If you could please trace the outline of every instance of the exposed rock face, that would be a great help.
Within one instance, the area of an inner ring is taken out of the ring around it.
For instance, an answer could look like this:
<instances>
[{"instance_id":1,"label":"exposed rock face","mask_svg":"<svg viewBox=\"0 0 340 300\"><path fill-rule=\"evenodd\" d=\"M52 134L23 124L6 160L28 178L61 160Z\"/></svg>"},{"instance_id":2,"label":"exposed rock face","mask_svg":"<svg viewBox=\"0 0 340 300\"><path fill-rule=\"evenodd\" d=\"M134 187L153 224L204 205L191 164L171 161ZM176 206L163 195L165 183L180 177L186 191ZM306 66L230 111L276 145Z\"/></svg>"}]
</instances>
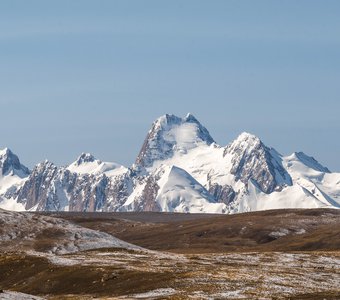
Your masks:
<instances>
[{"instance_id":1,"label":"exposed rock face","mask_svg":"<svg viewBox=\"0 0 340 300\"><path fill-rule=\"evenodd\" d=\"M75 163L75 164L79 166L80 165L84 163L90 162L94 162L96 160L94 156L92 154L88 153L82 153L78 158Z\"/></svg>"},{"instance_id":2,"label":"exposed rock face","mask_svg":"<svg viewBox=\"0 0 340 300\"><path fill-rule=\"evenodd\" d=\"M24 204L27 210L31 209L37 205L37 210L43 210L47 209L52 210L60 209L57 204L59 202L57 194L49 192L55 188L54 179L59 169L52 163L46 160L45 162L38 164L33 170L30 176L23 186L19 191L17 201ZM56 209L51 209L53 205Z\"/></svg>"},{"instance_id":3,"label":"exposed rock face","mask_svg":"<svg viewBox=\"0 0 340 300\"><path fill-rule=\"evenodd\" d=\"M109 193L114 202L118 203L124 190L122 185L119 185L117 180L112 189L112 183L108 177L104 174L98 176L86 174L79 174L73 173L64 168L59 168L47 161L36 166L28 179L20 190L18 196L18 201L25 204L27 210L31 209L37 205L37 210L43 210L54 211L59 210L82 211L99 211L103 209L107 203ZM118 193L114 190L119 189Z\"/></svg>"},{"instance_id":4,"label":"exposed rock face","mask_svg":"<svg viewBox=\"0 0 340 300\"><path fill-rule=\"evenodd\" d=\"M105 211L119 211L129 196L132 192L135 186L135 182L134 175L129 169L128 172L108 179L109 179L105 189L106 200L102 210Z\"/></svg>"},{"instance_id":5,"label":"exposed rock face","mask_svg":"<svg viewBox=\"0 0 340 300\"><path fill-rule=\"evenodd\" d=\"M211 184L208 190L209 193L215 198L217 202L219 202L223 203L227 205L231 203L235 199L236 195L236 194L232 187L228 185L223 185L223 186L216 183L212 184Z\"/></svg>"},{"instance_id":6,"label":"exposed rock face","mask_svg":"<svg viewBox=\"0 0 340 300\"><path fill-rule=\"evenodd\" d=\"M28 168L21 164L19 158L9 149L7 148L1 151L0 152L0 175L18 175L19 177L23 177L28 176L30 172Z\"/></svg>"},{"instance_id":7,"label":"exposed rock face","mask_svg":"<svg viewBox=\"0 0 340 300\"><path fill-rule=\"evenodd\" d=\"M139 203L143 204L137 209L140 211L152 211L156 212L161 211L161 207L157 204L156 199L159 188L159 187L157 183L151 175L147 180L145 187L142 194L142 201Z\"/></svg>"},{"instance_id":8,"label":"exposed rock face","mask_svg":"<svg viewBox=\"0 0 340 300\"><path fill-rule=\"evenodd\" d=\"M154 161L164 160L172 157L176 151L184 153L201 143L209 145L214 142L207 129L201 125L193 115L189 114L183 119L176 116L167 114L161 117L154 122L151 129L148 133L140 152L136 160L136 165L144 167L149 167L153 165Z\"/></svg>"},{"instance_id":9,"label":"exposed rock face","mask_svg":"<svg viewBox=\"0 0 340 300\"><path fill-rule=\"evenodd\" d=\"M152 176L148 176L150 177L146 178L146 183L142 192L141 196L135 199L134 211L150 211L157 212L161 211L161 208L156 201L157 194L159 190L159 187L154 177Z\"/></svg>"},{"instance_id":10,"label":"exposed rock face","mask_svg":"<svg viewBox=\"0 0 340 300\"><path fill-rule=\"evenodd\" d=\"M69 211L100 211L106 199L105 190L107 183L107 179L105 175L99 176L98 177L91 175L79 175L74 173L70 176L73 177L68 183L66 180L64 185L63 181L58 178L55 179L59 183L62 190L67 190L65 195L69 200ZM70 174L67 170L64 174Z\"/></svg>"},{"instance_id":11,"label":"exposed rock face","mask_svg":"<svg viewBox=\"0 0 340 300\"><path fill-rule=\"evenodd\" d=\"M280 160L280 156L275 150L267 148L261 141L260 139L253 135L247 133L243 133L232 143L228 146L226 148L224 152L224 156L231 156L232 165L230 173L234 175L236 180L240 180L246 185L251 178L256 183L263 192L270 193L276 190L280 190L285 186L292 185L292 181L289 175L282 165L282 161Z\"/></svg>"}]
</instances>

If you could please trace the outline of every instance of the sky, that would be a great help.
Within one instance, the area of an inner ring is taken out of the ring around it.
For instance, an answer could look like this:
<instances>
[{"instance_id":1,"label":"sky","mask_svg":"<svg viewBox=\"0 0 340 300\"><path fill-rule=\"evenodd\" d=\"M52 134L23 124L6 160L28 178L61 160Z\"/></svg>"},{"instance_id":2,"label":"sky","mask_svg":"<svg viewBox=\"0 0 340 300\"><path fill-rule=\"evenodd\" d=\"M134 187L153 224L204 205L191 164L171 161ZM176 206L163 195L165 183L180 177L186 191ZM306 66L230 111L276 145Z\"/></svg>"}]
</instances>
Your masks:
<instances>
[{"instance_id":1,"label":"sky","mask_svg":"<svg viewBox=\"0 0 340 300\"><path fill-rule=\"evenodd\" d=\"M50 0L2 0L0 7L0 148L9 147L29 168L46 158L60 166L69 164L83 152L90 152L101 160L118 162L127 166L133 163L153 120L166 113L184 116L190 111L206 127L219 145L226 145L245 130L260 137L265 144L275 148L284 156L296 151L304 151L335 172L340 170L340 1L320 0L267 0L205 0L165 1L153 0L99 0Z\"/></svg>"}]
</instances>

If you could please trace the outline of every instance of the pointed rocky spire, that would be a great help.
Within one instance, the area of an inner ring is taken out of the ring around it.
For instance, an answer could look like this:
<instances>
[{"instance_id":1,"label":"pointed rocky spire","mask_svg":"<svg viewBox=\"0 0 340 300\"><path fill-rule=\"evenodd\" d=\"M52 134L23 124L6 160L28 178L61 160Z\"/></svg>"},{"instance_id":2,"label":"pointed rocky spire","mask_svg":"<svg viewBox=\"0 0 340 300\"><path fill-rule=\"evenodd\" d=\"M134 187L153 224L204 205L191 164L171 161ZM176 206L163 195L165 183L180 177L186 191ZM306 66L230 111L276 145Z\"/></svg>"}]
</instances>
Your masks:
<instances>
[{"instance_id":1,"label":"pointed rocky spire","mask_svg":"<svg viewBox=\"0 0 340 300\"><path fill-rule=\"evenodd\" d=\"M84 163L90 162L94 162L96 159L92 154L88 153L82 153L77 159L75 163L75 164L80 165Z\"/></svg>"},{"instance_id":2,"label":"pointed rocky spire","mask_svg":"<svg viewBox=\"0 0 340 300\"><path fill-rule=\"evenodd\" d=\"M200 124L200 123L192 114L188 114L184 119L173 115L166 114L157 119L153 124L147 135L136 161L136 166L148 167L152 166L155 161L164 160L172 157L177 152L185 153L189 150L203 144L208 145L212 144L214 141L205 127Z\"/></svg>"},{"instance_id":3,"label":"pointed rocky spire","mask_svg":"<svg viewBox=\"0 0 340 300\"><path fill-rule=\"evenodd\" d=\"M6 149L0 150L0 171L1 175L5 175L9 174L13 175L14 174L18 175L19 177L23 177L28 176L30 172L28 168L21 164L19 159L18 156L13 153L9 148L4 148Z\"/></svg>"},{"instance_id":4,"label":"pointed rocky spire","mask_svg":"<svg viewBox=\"0 0 340 300\"><path fill-rule=\"evenodd\" d=\"M247 184L249 180L253 180L262 191L266 193L270 193L277 190L281 190L285 186L293 184L290 176L283 166L281 156L273 149L266 147L258 137L250 133L244 132L237 137L234 141L227 146L224 152L224 157L228 156L231 161L232 166L229 172L235 176L236 180L240 180L244 183Z\"/></svg>"}]
</instances>

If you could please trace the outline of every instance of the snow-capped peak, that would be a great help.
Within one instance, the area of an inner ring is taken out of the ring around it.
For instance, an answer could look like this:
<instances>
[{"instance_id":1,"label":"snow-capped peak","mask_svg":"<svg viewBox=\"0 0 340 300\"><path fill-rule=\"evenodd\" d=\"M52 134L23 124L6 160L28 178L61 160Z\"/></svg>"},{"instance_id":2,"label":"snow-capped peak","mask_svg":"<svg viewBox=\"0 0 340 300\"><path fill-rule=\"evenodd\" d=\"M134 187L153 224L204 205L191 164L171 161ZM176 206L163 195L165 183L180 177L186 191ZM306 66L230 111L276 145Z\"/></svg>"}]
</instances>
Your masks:
<instances>
[{"instance_id":1,"label":"snow-capped peak","mask_svg":"<svg viewBox=\"0 0 340 300\"><path fill-rule=\"evenodd\" d=\"M146 167L152 166L154 162L171 158L176 153L184 153L200 145L209 145L215 142L214 141L207 129L203 126L200 123L192 114L188 114L184 119L173 115L166 114L157 119L152 125L152 127L148 133L141 150L136 160L136 164Z\"/></svg>"},{"instance_id":2,"label":"snow-capped peak","mask_svg":"<svg viewBox=\"0 0 340 300\"><path fill-rule=\"evenodd\" d=\"M7 159L8 158L18 157L7 147L1 150L0 148L0 161L3 161Z\"/></svg>"},{"instance_id":3,"label":"snow-capped peak","mask_svg":"<svg viewBox=\"0 0 340 300\"><path fill-rule=\"evenodd\" d=\"M199 122L192 113L188 113L185 118L186 122L195 122L199 123Z\"/></svg>"},{"instance_id":4,"label":"snow-capped peak","mask_svg":"<svg viewBox=\"0 0 340 300\"><path fill-rule=\"evenodd\" d=\"M126 171L127 169L121 165L113 162L102 162L101 160L97 160L92 154L88 153L83 153L77 158L78 159L67 167L70 172L80 174L92 174L96 175L105 173L105 175L109 176L113 176L118 175Z\"/></svg>"},{"instance_id":5,"label":"snow-capped peak","mask_svg":"<svg viewBox=\"0 0 340 300\"><path fill-rule=\"evenodd\" d=\"M4 198L12 198L18 189L24 182L27 178L29 176L30 172L28 168L21 164L19 159L10 149L6 148L0 151L0 202L2 202L1 196L4 196ZM12 209L23 209L22 205L17 205L12 201L6 202L10 199L6 199L1 205L5 208Z\"/></svg>"},{"instance_id":6,"label":"snow-capped peak","mask_svg":"<svg viewBox=\"0 0 340 300\"><path fill-rule=\"evenodd\" d=\"M77 159L75 163L75 164L80 165L84 163L93 162L97 159L91 154L89 153L82 153Z\"/></svg>"},{"instance_id":7,"label":"snow-capped peak","mask_svg":"<svg viewBox=\"0 0 340 300\"><path fill-rule=\"evenodd\" d=\"M0 150L0 157L5 156L3 155L7 155L12 152L11 151L10 149L6 147L7 148L1 149Z\"/></svg>"},{"instance_id":8,"label":"snow-capped peak","mask_svg":"<svg viewBox=\"0 0 340 300\"><path fill-rule=\"evenodd\" d=\"M176 116L172 114L167 114L160 116L156 121L155 119L154 124L161 126L159 127L164 127L164 126L173 124L177 124L181 122L181 118Z\"/></svg>"},{"instance_id":9,"label":"snow-capped peak","mask_svg":"<svg viewBox=\"0 0 340 300\"><path fill-rule=\"evenodd\" d=\"M266 147L259 138L252 134L245 132L237 137L234 141L225 148L224 156L231 161L231 165L230 173L235 176L236 180L240 180L246 185L250 179L254 181L261 190L266 193L270 193L276 190L280 190L283 186L291 185L292 181L290 176L284 168L282 164L282 157L273 149Z\"/></svg>"},{"instance_id":10,"label":"snow-capped peak","mask_svg":"<svg viewBox=\"0 0 340 300\"><path fill-rule=\"evenodd\" d=\"M243 132L233 141L228 145L226 146L225 150L224 155L231 154L236 157L242 158L246 155L248 155L252 153L253 152L257 152L262 150L265 151L267 147L263 144L261 140L256 136L247 132Z\"/></svg>"},{"instance_id":11,"label":"snow-capped peak","mask_svg":"<svg viewBox=\"0 0 340 300\"><path fill-rule=\"evenodd\" d=\"M246 148L250 150L257 147L262 143L260 139L256 136L252 134L247 132L243 132L233 141L231 145L235 147L235 146L240 147Z\"/></svg>"},{"instance_id":12,"label":"snow-capped peak","mask_svg":"<svg viewBox=\"0 0 340 300\"><path fill-rule=\"evenodd\" d=\"M26 177L30 172L28 168L21 164L19 159L18 156L13 153L9 148L4 148L6 149L0 150L0 175L4 176L7 175L16 175L20 177L21 178Z\"/></svg>"}]
</instances>

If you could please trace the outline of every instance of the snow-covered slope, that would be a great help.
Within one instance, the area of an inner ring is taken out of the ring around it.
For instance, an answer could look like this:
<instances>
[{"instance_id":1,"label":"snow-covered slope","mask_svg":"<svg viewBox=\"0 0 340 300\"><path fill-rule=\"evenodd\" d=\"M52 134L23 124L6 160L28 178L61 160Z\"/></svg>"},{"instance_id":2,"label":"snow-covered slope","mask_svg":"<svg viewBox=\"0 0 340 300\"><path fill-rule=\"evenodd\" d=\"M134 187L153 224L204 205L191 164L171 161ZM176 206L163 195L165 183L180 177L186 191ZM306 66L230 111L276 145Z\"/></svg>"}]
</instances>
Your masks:
<instances>
[{"instance_id":1,"label":"snow-covered slope","mask_svg":"<svg viewBox=\"0 0 340 300\"><path fill-rule=\"evenodd\" d=\"M284 163L293 180L294 184L302 187L327 206L332 205L336 207L340 207L340 173L331 173L327 168L323 166L314 159L301 152L298 152L284 158Z\"/></svg>"},{"instance_id":2,"label":"snow-covered slope","mask_svg":"<svg viewBox=\"0 0 340 300\"><path fill-rule=\"evenodd\" d=\"M225 205L217 202L211 194L198 182L188 173L186 171L175 166L168 166L164 168L164 172L158 181L159 189L156 199L156 201L159 205L162 211L193 212L191 213L204 212L214 213L225 210Z\"/></svg>"},{"instance_id":3,"label":"snow-covered slope","mask_svg":"<svg viewBox=\"0 0 340 300\"><path fill-rule=\"evenodd\" d=\"M226 146L217 145L208 131L191 113L183 118L172 115L165 115L156 120L148 133L134 165L129 169L115 163L103 162L94 158L91 154L84 153L73 163L66 167L58 167L48 161L38 164L30 173L8 149L0 152L0 207L16 210L122 211L156 211L232 213L265 209L286 208L340 207L340 173L332 173L313 158L299 151L289 156L283 156L274 149L267 146L257 137L248 133L242 133L236 139Z\"/></svg>"},{"instance_id":4,"label":"snow-covered slope","mask_svg":"<svg viewBox=\"0 0 340 300\"><path fill-rule=\"evenodd\" d=\"M217 213L226 211L226 205L222 203L218 203L216 199L197 181L186 171L175 166L171 166L163 165L155 172L141 180L123 206L123 210L130 211L152 211L175 212L198 213L198 212Z\"/></svg>"}]
</instances>

